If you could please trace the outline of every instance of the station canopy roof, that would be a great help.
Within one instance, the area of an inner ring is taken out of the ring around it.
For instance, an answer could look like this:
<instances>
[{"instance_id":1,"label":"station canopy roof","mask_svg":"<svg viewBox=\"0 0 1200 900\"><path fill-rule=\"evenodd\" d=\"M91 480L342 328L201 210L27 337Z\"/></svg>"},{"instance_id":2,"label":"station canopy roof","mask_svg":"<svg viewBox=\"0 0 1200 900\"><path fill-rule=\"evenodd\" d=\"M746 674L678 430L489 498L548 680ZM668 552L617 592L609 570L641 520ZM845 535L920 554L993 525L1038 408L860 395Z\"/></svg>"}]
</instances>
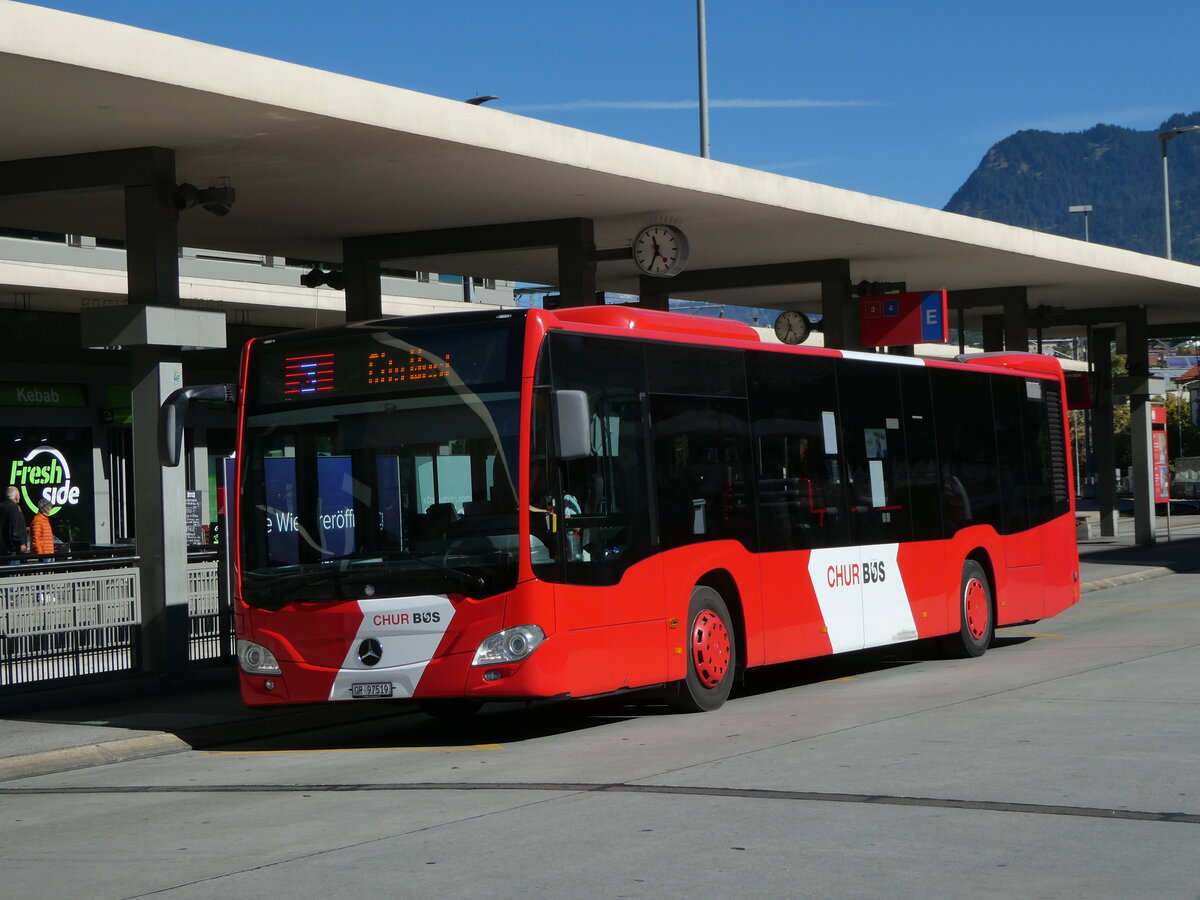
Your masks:
<instances>
[{"instance_id":1,"label":"station canopy roof","mask_svg":"<svg viewBox=\"0 0 1200 900\"><path fill-rule=\"evenodd\" d=\"M12 2L0 2L0 161L152 146L175 150L178 180L205 187L227 179L238 194L232 213L218 218L195 208L180 215L180 241L189 246L338 262L343 237L575 217L594 219L597 249L626 248L639 228L656 221L684 229L691 244L690 270L839 258L850 259L851 281L905 282L909 290L1027 287L1030 306L1081 308L1147 306L1150 324L1200 321L1200 267L980 220L571 129L520 116L85 17ZM0 197L0 226L119 238L123 231L122 197L117 190ZM548 248L386 261L390 266L552 285L557 278L555 254ZM792 285L677 296L753 306L820 310L817 285ZM639 275L631 259L598 263L598 289L636 294Z\"/></svg>"}]
</instances>

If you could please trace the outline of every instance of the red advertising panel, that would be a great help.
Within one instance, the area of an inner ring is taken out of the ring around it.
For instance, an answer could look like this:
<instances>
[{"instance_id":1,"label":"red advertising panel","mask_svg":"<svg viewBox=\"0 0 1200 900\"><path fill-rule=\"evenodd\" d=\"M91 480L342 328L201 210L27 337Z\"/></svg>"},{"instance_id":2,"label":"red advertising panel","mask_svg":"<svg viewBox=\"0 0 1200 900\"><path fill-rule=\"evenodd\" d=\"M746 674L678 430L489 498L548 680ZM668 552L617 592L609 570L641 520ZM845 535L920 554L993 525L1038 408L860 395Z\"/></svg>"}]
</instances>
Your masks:
<instances>
[{"instance_id":1,"label":"red advertising panel","mask_svg":"<svg viewBox=\"0 0 1200 900\"><path fill-rule=\"evenodd\" d=\"M1170 473L1168 461L1168 442L1166 430L1166 407L1161 404L1151 404L1152 467L1154 486L1154 502L1165 503L1170 500Z\"/></svg>"},{"instance_id":2,"label":"red advertising panel","mask_svg":"<svg viewBox=\"0 0 1200 900\"><path fill-rule=\"evenodd\" d=\"M1152 451L1154 482L1154 499L1156 503L1164 503L1170 500L1170 472L1168 463L1167 436L1165 431L1153 431L1152 436Z\"/></svg>"},{"instance_id":3,"label":"red advertising panel","mask_svg":"<svg viewBox=\"0 0 1200 900\"><path fill-rule=\"evenodd\" d=\"M947 291L901 293L860 297L860 324L861 342L864 347L911 345L919 343L944 343L948 340Z\"/></svg>"}]
</instances>

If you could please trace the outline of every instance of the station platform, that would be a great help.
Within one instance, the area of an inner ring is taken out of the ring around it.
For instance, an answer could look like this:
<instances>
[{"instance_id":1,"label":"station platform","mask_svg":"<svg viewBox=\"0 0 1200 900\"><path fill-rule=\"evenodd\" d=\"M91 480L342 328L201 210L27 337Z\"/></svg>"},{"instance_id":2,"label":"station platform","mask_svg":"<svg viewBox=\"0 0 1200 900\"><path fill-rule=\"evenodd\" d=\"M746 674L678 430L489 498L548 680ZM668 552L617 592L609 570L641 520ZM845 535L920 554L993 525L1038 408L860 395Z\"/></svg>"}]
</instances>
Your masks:
<instances>
[{"instance_id":1,"label":"station platform","mask_svg":"<svg viewBox=\"0 0 1200 900\"><path fill-rule=\"evenodd\" d=\"M46 691L0 698L0 782L98 765L287 734L300 731L402 714L407 708L400 704L335 704L248 710L240 703L234 670L228 668L163 679L145 679ZM1120 518L1116 537L1092 537L1079 542L1082 592L1087 593L1200 568L1200 515L1172 516L1169 539L1166 517L1157 519L1157 543L1149 547L1135 546L1132 519Z\"/></svg>"}]
</instances>

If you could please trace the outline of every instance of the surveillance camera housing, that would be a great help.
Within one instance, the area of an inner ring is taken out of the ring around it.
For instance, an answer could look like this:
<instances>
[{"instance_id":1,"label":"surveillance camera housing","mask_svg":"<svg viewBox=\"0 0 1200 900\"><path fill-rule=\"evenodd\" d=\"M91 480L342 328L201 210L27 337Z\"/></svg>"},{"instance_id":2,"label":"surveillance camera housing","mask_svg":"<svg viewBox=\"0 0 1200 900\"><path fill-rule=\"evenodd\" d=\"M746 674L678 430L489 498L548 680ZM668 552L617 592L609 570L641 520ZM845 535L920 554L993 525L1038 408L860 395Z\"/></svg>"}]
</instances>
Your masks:
<instances>
[{"instance_id":1,"label":"surveillance camera housing","mask_svg":"<svg viewBox=\"0 0 1200 900\"><path fill-rule=\"evenodd\" d=\"M181 183L170 192L170 203L178 213L191 208L198 204L201 192L196 186L190 183Z\"/></svg>"},{"instance_id":2,"label":"surveillance camera housing","mask_svg":"<svg viewBox=\"0 0 1200 900\"><path fill-rule=\"evenodd\" d=\"M223 186L221 187L210 187L200 192L200 204L208 212L218 216L224 216L229 213L236 199L235 189L231 186Z\"/></svg>"},{"instance_id":3,"label":"surveillance camera housing","mask_svg":"<svg viewBox=\"0 0 1200 900\"><path fill-rule=\"evenodd\" d=\"M224 216L229 213L236 199L235 188L227 185L200 189L190 183L181 183L172 190L169 197L172 206L178 213L199 205L208 212L218 216Z\"/></svg>"}]
</instances>

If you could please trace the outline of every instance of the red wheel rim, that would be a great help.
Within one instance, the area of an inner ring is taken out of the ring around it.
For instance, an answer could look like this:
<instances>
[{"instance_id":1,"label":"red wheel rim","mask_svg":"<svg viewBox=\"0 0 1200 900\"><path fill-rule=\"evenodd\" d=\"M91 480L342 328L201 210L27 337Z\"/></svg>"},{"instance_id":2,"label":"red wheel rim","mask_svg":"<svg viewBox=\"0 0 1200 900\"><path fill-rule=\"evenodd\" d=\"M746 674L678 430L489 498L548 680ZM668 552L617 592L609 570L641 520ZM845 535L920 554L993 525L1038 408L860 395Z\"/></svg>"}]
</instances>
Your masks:
<instances>
[{"instance_id":1,"label":"red wheel rim","mask_svg":"<svg viewBox=\"0 0 1200 900\"><path fill-rule=\"evenodd\" d=\"M699 612L693 624L691 651L696 675L702 686L708 689L716 688L723 680L729 668L732 651L729 632L721 618L713 611L705 609Z\"/></svg>"},{"instance_id":2,"label":"red wheel rim","mask_svg":"<svg viewBox=\"0 0 1200 900\"><path fill-rule=\"evenodd\" d=\"M986 635L987 631L989 610L986 591L981 581L975 578L971 578L966 585L964 595L966 623L969 632L975 640L982 640Z\"/></svg>"}]
</instances>

